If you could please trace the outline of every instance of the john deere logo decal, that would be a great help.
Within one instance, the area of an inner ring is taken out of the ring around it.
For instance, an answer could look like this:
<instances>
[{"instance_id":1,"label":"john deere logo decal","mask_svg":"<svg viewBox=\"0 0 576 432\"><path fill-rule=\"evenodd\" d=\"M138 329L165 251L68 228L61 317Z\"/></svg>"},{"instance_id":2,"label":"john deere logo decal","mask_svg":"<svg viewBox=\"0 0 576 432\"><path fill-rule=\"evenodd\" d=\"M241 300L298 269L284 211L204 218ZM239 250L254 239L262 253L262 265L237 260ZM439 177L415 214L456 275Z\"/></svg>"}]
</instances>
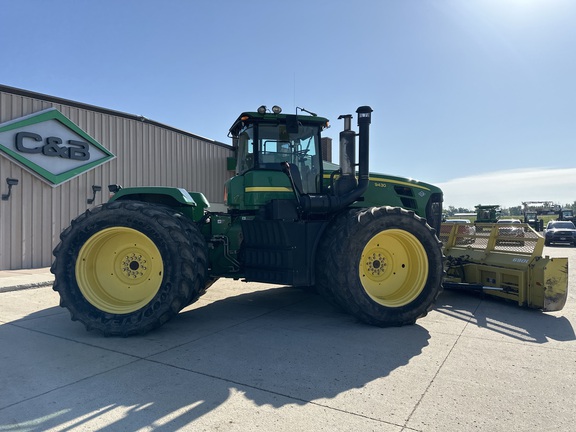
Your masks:
<instances>
[{"instance_id":1,"label":"john deere logo decal","mask_svg":"<svg viewBox=\"0 0 576 432\"><path fill-rule=\"evenodd\" d=\"M114 155L101 145L55 108L51 108L31 115L0 124L0 150L53 185L57 185L112 159Z\"/></svg>"}]
</instances>

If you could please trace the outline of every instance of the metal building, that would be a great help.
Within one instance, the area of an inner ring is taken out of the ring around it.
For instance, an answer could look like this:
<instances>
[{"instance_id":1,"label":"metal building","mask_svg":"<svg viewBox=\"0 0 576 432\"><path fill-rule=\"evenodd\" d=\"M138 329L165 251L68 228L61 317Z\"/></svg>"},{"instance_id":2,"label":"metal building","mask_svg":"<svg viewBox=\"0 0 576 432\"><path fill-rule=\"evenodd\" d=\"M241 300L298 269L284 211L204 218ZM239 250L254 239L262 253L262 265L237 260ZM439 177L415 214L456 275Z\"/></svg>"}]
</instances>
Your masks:
<instances>
[{"instance_id":1,"label":"metal building","mask_svg":"<svg viewBox=\"0 0 576 432\"><path fill-rule=\"evenodd\" d=\"M46 267L52 264L52 248L58 243L60 232L69 225L71 220L88 208L106 201L109 196L108 185L115 184L126 186L176 186L192 191L202 191L212 206L223 202L223 184L234 173L227 170L227 158L233 156L233 146L208 139L137 116L19 89L0 85L0 195L0 270Z\"/></svg>"}]
</instances>

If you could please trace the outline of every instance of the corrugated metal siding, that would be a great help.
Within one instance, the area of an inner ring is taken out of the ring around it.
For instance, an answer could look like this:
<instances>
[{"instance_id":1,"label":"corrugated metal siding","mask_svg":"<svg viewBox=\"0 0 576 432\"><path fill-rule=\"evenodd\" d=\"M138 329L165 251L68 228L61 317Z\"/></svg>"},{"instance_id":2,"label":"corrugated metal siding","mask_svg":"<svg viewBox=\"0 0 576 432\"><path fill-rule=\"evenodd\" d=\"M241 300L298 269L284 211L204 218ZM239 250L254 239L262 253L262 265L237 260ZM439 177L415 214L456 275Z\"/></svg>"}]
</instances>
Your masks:
<instances>
[{"instance_id":1,"label":"corrugated metal siding","mask_svg":"<svg viewBox=\"0 0 576 432\"><path fill-rule=\"evenodd\" d=\"M70 221L88 208L106 201L108 197L107 184L119 184L125 186L169 186L182 187L192 191L201 191L211 203L221 203L223 199L223 185L230 175L226 168L226 157L233 155L230 147L151 122L139 120L128 115L120 116L76 106L72 106L0 90L0 123L53 107L57 109L115 155L115 159L91 170L56 187L52 187L15 163L0 151L0 193L7 193L6 177L19 179L19 184L13 187L9 201L0 201L0 270L43 267L52 264L52 248L58 243L60 232L69 225ZM89 206L87 199L92 197L92 185L102 185L102 192L97 193L95 202Z\"/></svg>"}]
</instances>

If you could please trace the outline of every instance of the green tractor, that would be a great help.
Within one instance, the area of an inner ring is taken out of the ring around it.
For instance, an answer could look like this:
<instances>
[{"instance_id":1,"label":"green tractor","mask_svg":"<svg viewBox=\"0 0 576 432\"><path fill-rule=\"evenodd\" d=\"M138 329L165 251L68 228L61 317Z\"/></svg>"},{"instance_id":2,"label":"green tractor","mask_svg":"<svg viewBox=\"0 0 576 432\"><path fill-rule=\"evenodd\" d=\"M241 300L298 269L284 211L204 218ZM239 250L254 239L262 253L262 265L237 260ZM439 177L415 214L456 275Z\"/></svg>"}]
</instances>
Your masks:
<instances>
[{"instance_id":1,"label":"green tractor","mask_svg":"<svg viewBox=\"0 0 576 432\"><path fill-rule=\"evenodd\" d=\"M489 230L490 228L488 224L493 224L497 222L501 214L500 205L476 205L475 208L476 214L476 218L474 222L475 228L478 232L482 232L485 230Z\"/></svg>"},{"instance_id":2,"label":"green tractor","mask_svg":"<svg viewBox=\"0 0 576 432\"><path fill-rule=\"evenodd\" d=\"M476 216L475 223L486 223L491 224L497 222L501 214L500 205L478 205L474 207L476 211Z\"/></svg>"},{"instance_id":3,"label":"green tractor","mask_svg":"<svg viewBox=\"0 0 576 432\"><path fill-rule=\"evenodd\" d=\"M208 212L209 204L202 193L167 187L110 187L114 194L109 201L78 216L62 234L51 270L55 275L54 289L61 296L61 305L70 311L72 319L81 321L87 329L110 335L125 336L144 333L162 325L199 297L220 277L299 287L313 287L330 301L364 322L376 326L399 326L412 324L430 310L441 290L444 272L442 245L435 233L440 231L443 195L437 187L414 180L369 172L369 130L372 108L364 106L357 109L359 134L351 129L351 115L341 116L345 125L340 135L340 167L322 160L321 132L328 126L328 120L302 109L300 114L282 114L278 107L242 113L229 129L236 151L236 175L224 184L226 212Z\"/></svg>"}]
</instances>

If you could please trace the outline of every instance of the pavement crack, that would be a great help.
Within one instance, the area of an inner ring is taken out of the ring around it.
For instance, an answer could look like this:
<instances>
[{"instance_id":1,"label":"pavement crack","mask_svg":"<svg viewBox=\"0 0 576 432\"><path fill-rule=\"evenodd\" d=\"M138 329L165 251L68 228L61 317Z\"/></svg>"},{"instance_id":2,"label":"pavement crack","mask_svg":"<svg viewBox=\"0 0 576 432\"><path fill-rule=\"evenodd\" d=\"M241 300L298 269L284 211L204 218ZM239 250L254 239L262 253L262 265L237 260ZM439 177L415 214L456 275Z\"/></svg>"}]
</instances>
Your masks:
<instances>
[{"instance_id":1,"label":"pavement crack","mask_svg":"<svg viewBox=\"0 0 576 432\"><path fill-rule=\"evenodd\" d=\"M430 381L422 393L420 397L409 414L403 426L406 427L417 410L421 404L424 398L428 393L433 384L435 383L438 376L442 370L447 361L458 344L467 328L472 322L472 316L474 316L478 310L482 302L480 302L473 311L472 315L466 322L462 329L457 336L455 340Z\"/></svg>"}]
</instances>

